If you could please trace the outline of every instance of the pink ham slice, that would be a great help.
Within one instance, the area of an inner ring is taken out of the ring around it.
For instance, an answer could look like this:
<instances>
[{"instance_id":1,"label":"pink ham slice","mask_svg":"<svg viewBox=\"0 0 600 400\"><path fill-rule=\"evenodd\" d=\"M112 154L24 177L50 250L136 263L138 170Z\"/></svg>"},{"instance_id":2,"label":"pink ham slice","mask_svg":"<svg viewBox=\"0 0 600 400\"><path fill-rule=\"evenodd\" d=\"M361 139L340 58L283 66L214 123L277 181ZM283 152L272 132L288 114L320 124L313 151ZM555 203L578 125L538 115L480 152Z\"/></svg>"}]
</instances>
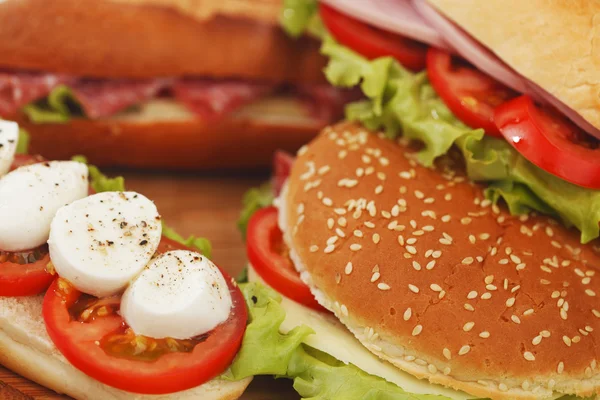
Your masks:
<instances>
[{"instance_id":1,"label":"pink ham slice","mask_svg":"<svg viewBox=\"0 0 600 400\"><path fill-rule=\"evenodd\" d=\"M363 22L406 37L440 48L447 48L447 45L437 31L415 10L411 0L321 0L325 3L343 13Z\"/></svg>"},{"instance_id":2,"label":"pink ham slice","mask_svg":"<svg viewBox=\"0 0 600 400\"><path fill-rule=\"evenodd\" d=\"M75 80L69 76L44 73L4 71L0 71L0 117L8 117L17 113L23 106L48 95L52 89L61 84L67 84Z\"/></svg>"},{"instance_id":3,"label":"pink ham slice","mask_svg":"<svg viewBox=\"0 0 600 400\"><path fill-rule=\"evenodd\" d=\"M73 93L88 118L95 119L112 116L118 112L135 105L149 100L157 96L160 91L170 86L172 81L167 79L157 79L155 80L134 81L122 80L82 80L71 85Z\"/></svg>"},{"instance_id":4,"label":"pink ham slice","mask_svg":"<svg viewBox=\"0 0 600 400\"><path fill-rule=\"evenodd\" d=\"M256 82L230 81L217 81L206 79L186 79L176 82L172 88L172 91L176 99L201 118L213 121L240 108L241 107L271 93L276 90L277 86L272 84Z\"/></svg>"}]
</instances>

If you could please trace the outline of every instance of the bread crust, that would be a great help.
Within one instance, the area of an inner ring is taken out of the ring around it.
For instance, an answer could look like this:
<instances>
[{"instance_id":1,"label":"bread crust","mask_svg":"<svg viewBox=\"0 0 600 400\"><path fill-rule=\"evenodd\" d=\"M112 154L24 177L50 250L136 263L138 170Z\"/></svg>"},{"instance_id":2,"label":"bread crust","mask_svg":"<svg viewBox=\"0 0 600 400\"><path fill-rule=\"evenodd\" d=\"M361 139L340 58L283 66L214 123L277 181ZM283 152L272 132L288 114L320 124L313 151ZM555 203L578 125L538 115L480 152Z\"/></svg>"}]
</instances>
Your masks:
<instances>
[{"instance_id":1,"label":"bread crust","mask_svg":"<svg viewBox=\"0 0 600 400\"><path fill-rule=\"evenodd\" d=\"M389 360L400 359L399 367L411 373L408 363L424 363L423 376L440 383L452 378L457 388L480 395L468 386L479 381L497 384L501 392L518 389L585 395L600 393L600 374L597 363L599 352L594 335L600 328L600 282L591 266L600 264L599 248L580 245L578 231L568 230L549 218L533 217L521 220L485 201L481 187L468 184L459 169L448 164L431 170L418 165L408 149L351 124L341 124L328 129L301 152L292 170L287 195L283 200L287 212L284 224L288 246L297 253L295 266L306 270L303 277L323 304L336 312L342 320L388 343L387 349L374 347L379 354L386 353ZM492 388L481 387L495 396Z\"/></svg>"},{"instance_id":2,"label":"bread crust","mask_svg":"<svg viewBox=\"0 0 600 400\"><path fill-rule=\"evenodd\" d=\"M427 0L446 16L455 22L519 73L537 84L577 112L596 128L600 128L600 63L598 33L600 26L600 2L584 0L490 0L486 1L470 0Z\"/></svg>"},{"instance_id":3,"label":"bread crust","mask_svg":"<svg viewBox=\"0 0 600 400\"><path fill-rule=\"evenodd\" d=\"M29 153L42 155L49 159L68 159L74 155L85 155L93 165L110 167L114 166L166 170L185 170L259 168L270 166L276 150L295 151L315 136L323 126L325 122L312 119L302 114L301 108L295 111L292 106L289 117L283 115L277 118L269 118L269 114L261 114L259 110L228 117L218 122L210 122L199 120L192 115L175 118L166 115L161 121L161 113L153 113L152 119L134 118L115 118L100 120L74 119L64 124L33 124L22 114L14 119L31 135Z\"/></svg>"},{"instance_id":4,"label":"bread crust","mask_svg":"<svg viewBox=\"0 0 600 400\"><path fill-rule=\"evenodd\" d=\"M54 346L47 334L41 314L43 296L22 298L0 298L0 364L25 377L57 392L68 395L78 400L185 400L189 399L224 400L234 400L240 397L253 378L249 378L234 382L213 380L195 388L173 394L161 395L142 395L130 393L107 386L89 377L71 365Z\"/></svg>"},{"instance_id":5,"label":"bread crust","mask_svg":"<svg viewBox=\"0 0 600 400\"><path fill-rule=\"evenodd\" d=\"M204 18L196 18L182 11L185 3L178 7L163 5L122 3L105 0L89 2L74 0L49 1L43 0L20 0L0 3L0 68L28 69L82 76L113 78L151 78L171 76L201 76L221 78L234 77L279 82L324 82L322 71L325 61L318 51L319 42L307 36L296 40L286 36L273 17L281 6L278 2L262 1L249 11L247 5L237 12L236 1L227 0L221 5L198 11Z\"/></svg>"}]
</instances>

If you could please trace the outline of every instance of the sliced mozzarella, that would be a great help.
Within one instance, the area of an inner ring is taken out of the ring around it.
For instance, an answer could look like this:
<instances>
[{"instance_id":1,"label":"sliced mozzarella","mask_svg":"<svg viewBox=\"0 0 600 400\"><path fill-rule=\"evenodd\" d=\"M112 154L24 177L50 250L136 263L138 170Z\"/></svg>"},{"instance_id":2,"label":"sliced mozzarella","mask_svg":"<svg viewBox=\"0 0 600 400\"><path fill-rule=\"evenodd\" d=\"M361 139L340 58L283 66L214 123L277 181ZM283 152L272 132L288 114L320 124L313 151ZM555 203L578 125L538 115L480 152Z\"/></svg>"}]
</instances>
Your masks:
<instances>
[{"instance_id":1,"label":"sliced mozzarella","mask_svg":"<svg viewBox=\"0 0 600 400\"><path fill-rule=\"evenodd\" d=\"M0 120L0 177L6 174L9 170L13 162L18 140L18 136L19 130L18 125L14 122Z\"/></svg>"},{"instance_id":2,"label":"sliced mozzarella","mask_svg":"<svg viewBox=\"0 0 600 400\"><path fill-rule=\"evenodd\" d=\"M60 209L52 222L48 243L52 262L58 274L69 281L80 291L99 297L110 296L123 290L131 280L141 272L153 256L160 242L162 229L160 216L154 203L142 195L134 192L103 192L77 201Z\"/></svg>"},{"instance_id":3,"label":"sliced mozzarella","mask_svg":"<svg viewBox=\"0 0 600 400\"><path fill-rule=\"evenodd\" d=\"M152 262L128 288L123 295L121 305L121 315L135 333L155 338L163 338L188 339L210 331L228 319L232 305L232 299L225 279L217 267L209 260L198 253L182 250L178 250L165 253L155 258Z\"/></svg>"},{"instance_id":4,"label":"sliced mozzarella","mask_svg":"<svg viewBox=\"0 0 600 400\"><path fill-rule=\"evenodd\" d=\"M0 181L0 249L7 251L18 251L35 248L43 244L47 241L52 220L59 208L74 201L85 197L88 193L88 170L86 165L78 162L66 161L57 161L37 164L21 167L4 176Z\"/></svg>"}]
</instances>

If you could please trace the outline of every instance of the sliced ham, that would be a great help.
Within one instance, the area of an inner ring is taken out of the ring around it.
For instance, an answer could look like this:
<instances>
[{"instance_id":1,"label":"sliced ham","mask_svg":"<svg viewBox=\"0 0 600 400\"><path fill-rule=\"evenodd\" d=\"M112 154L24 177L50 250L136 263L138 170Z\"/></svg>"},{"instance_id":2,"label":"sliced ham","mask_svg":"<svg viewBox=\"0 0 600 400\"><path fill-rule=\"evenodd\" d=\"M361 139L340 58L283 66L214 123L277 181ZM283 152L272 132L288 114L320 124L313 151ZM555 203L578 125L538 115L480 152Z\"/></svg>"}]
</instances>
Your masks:
<instances>
[{"instance_id":1,"label":"sliced ham","mask_svg":"<svg viewBox=\"0 0 600 400\"><path fill-rule=\"evenodd\" d=\"M118 112L133 106L147 101L157 96L160 91L170 86L173 81L166 79L157 79L153 80L134 81L126 80L81 80L75 83L71 87L74 95L88 118L95 119L112 116Z\"/></svg>"},{"instance_id":2,"label":"sliced ham","mask_svg":"<svg viewBox=\"0 0 600 400\"><path fill-rule=\"evenodd\" d=\"M275 91L277 86L272 84L256 82L230 81L219 81L207 79L184 79L175 83L172 89L175 99L183 104L189 109L203 119L210 120L215 120L238 109L243 106L252 102Z\"/></svg>"},{"instance_id":3,"label":"sliced ham","mask_svg":"<svg viewBox=\"0 0 600 400\"><path fill-rule=\"evenodd\" d=\"M0 71L0 117L6 117L14 115L20 109L24 106L34 101L47 96L55 87L61 84L69 84L75 80L69 76L44 73L28 72Z\"/></svg>"},{"instance_id":4,"label":"sliced ham","mask_svg":"<svg viewBox=\"0 0 600 400\"><path fill-rule=\"evenodd\" d=\"M446 44L438 32L415 10L411 0L321 0L325 3L343 13L363 22L397 34L441 48L447 48Z\"/></svg>"}]
</instances>

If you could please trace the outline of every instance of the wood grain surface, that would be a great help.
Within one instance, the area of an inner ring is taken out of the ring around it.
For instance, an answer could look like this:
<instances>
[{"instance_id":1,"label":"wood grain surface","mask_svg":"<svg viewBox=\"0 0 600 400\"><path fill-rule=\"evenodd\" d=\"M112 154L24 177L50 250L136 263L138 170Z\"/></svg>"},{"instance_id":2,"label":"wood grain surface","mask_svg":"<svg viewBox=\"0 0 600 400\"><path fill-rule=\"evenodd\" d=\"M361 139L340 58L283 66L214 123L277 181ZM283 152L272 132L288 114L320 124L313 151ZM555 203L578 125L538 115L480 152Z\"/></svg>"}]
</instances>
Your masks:
<instances>
[{"instance_id":1,"label":"wood grain surface","mask_svg":"<svg viewBox=\"0 0 600 400\"><path fill-rule=\"evenodd\" d=\"M244 245L236 226L236 221L240 211L240 201L243 194L248 188L258 185L266 179L266 175L239 176L223 175L175 175L126 172L122 174L126 179L127 188L141 193L154 200L165 221L184 236L192 234L209 238L213 245L213 261L234 276L242 270L246 259ZM68 397L58 395L5 369L0 366L0 400L68 400ZM243 396L243 400L288 400L299 399L291 387L290 381L262 377L255 379Z\"/></svg>"}]
</instances>

